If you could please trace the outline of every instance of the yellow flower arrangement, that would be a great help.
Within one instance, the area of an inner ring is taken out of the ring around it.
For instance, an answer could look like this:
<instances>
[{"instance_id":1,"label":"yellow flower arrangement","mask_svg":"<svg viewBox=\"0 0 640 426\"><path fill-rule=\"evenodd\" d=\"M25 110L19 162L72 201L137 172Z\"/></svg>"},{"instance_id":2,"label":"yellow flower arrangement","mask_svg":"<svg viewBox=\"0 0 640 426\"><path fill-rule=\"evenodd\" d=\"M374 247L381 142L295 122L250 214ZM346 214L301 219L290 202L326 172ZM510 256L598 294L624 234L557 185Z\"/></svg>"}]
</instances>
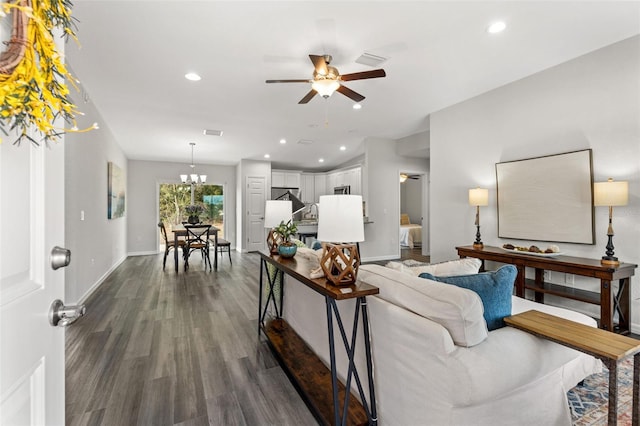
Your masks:
<instances>
[{"instance_id":1,"label":"yellow flower arrangement","mask_svg":"<svg viewBox=\"0 0 640 426\"><path fill-rule=\"evenodd\" d=\"M44 142L55 141L64 133L70 131L77 132L98 128L96 124L84 130L78 130L74 118L76 114L81 114L69 98L69 90L65 82L69 82L75 87L75 80L68 71L61 56L57 50L53 33L56 28L60 28L65 37L71 37L77 41L72 25L71 9L72 3L68 0L15 0L2 3L0 9L0 17L6 17L9 13L13 13L13 32L7 50L0 55L0 120L1 128L5 135L9 134L7 130L16 132L19 138L13 143L19 145L22 140L26 139L37 145L40 145L29 133L29 129L33 129L42 134ZM57 127L55 121L61 116L72 128Z\"/></svg>"}]
</instances>

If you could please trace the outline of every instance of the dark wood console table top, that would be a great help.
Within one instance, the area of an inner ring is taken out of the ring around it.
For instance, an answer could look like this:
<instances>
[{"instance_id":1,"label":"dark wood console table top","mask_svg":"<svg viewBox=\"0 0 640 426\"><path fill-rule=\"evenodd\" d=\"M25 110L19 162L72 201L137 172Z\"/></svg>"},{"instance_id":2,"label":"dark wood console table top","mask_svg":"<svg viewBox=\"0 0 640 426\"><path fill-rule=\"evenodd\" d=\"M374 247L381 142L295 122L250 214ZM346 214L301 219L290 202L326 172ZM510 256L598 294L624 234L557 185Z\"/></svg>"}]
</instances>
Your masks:
<instances>
[{"instance_id":1,"label":"dark wood console table top","mask_svg":"<svg viewBox=\"0 0 640 426\"><path fill-rule=\"evenodd\" d=\"M327 425L377 425L377 416L370 343L366 296L378 294L379 288L363 283L338 287L333 285L324 278L313 279L309 277L312 264L302 256L287 258L261 251L258 330L263 332L273 352L320 424ZM288 285L305 285L325 297L331 368L327 368L322 361L286 321L282 317L283 301L285 290L285 274L297 280ZM335 301L352 299L356 304L353 327L357 326L361 318L361 325L364 337L364 349L367 360L366 376L360 375L353 361L353 354L355 347L355 335L347 342L342 320ZM345 350L350 361L346 375L348 379L346 385L337 380L337 373L335 361L334 319L338 325L340 332L336 339L343 342ZM349 391L352 379L357 382L362 404ZM360 384L360 380L368 380L369 395L365 395ZM263 305L264 277L266 272L267 281L266 298ZM275 317L267 320L267 311L270 306L275 312ZM269 274L267 264L275 267L273 276ZM275 293L273 288L280 288L279 301Z\"/></svg>"},{"instance_id":2,"label":"dark wood console table top","mask_svg":"<svg viewBox=\"0 0 640 426\"><path fill-rule=\"evenodd\" d=\"M593 259L560 255L552 257L536 256L522 252L508 251L498 247L486 246L481 249L475 249L471 246L461 246L456 247L459 257L471 257L480 259L484 262L486 260L516 265L518 273L515 284L516 296L525 297L525 288L534 291L536 302L544 303L544 295L549 294L593 304L600 305L600 327L605 330L626 334L630 333L631 315L631 279L638 265L627 263L621 263L616 267L601 264L599 259ZM566 273L600 280L600 292L588 291L551 283L544 282L544 270ZM525 278L525 271L526 267L534 268L535 272L535 279L529 279ZM614 293L612 284L614 280L619 280L618 292ZM618 322L614 324L614 312L618 313Z\"/></svg>"},{"instance_id":3,"label":"dark wood console table top","mask_svg":"<svg viewBox=\"0 0 640 426\"><path fill-rule=\"evenodd\" d=\"M506 324L551 341L555 342L601 359L609 370L608 425L615 425L617 421L617 367L619 362L630 355L634 357L632 419L632 425L638 426L640 419L639 394L640 384L640 341L603 330L599 329L535 310L530 310L504 319Z\"/></svg>"}]
</instances>

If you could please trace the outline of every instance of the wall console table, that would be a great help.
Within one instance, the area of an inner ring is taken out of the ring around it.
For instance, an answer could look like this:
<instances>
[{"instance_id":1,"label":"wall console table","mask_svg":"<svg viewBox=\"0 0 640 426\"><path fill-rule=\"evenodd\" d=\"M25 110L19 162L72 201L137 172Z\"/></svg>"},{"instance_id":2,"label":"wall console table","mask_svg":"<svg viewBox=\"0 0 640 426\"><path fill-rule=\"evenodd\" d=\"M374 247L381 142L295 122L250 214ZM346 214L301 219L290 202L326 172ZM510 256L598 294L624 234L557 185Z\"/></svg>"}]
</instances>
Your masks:
<instances>
[{"instance_id":1,"label":"wall console table","mask_svg":"<svg viewBox=\"0 0 640 426\"><path fill-rule=\"evenodd\" d=\"M312 265L301 256L288 259L265 252L260 252L261 259L260 274L258 333L263 332L271 349L320 424L333 425L377 425L377 416L372 364L366 296L378 294L379 288L365 284L336 287L327 282L324 278L312 279L308 276ZM330 371L318 357L286 322L282 317L283 301L285 294L285 275L296 280L286 280L287 285L305 285L325 297L330 356ZM368 381L369 395L365 395L359 373L354 361L354 352L359 322L362 328L366 360L366 377ZM353 299L356 305L353 320L352 336L347 336L335 301ZM342 342L349 361L345 385L338 381L335 356L336 352L335 338ZM355 381L362 404L352 395L350 391L352 378ZM333 320L337 321L340 336L334 336Z\"/></svg>"},{"instance_id":2,"label":"wall console table","mask_svg":"<svg viewBox=\"0 0 640 426\"><path fill-rule=\"evenodd\" d=\"M544 303L544 295L549 294L593 304L600 305L600 328L627 335L630 331L631 317L631 279L638 265L626 263L622 263L617 267L602 265L599 259L592 259L566 256L544 257L510 251L497 247L486 246L482 249L475 249L471 246L456 247L459 256L477 258L483 260L482 269L484 271L484 260L516 265L518 272L515 284L516 296L525 297L525 288L534 291L535 302ZM600 292L593 292L544 282L544 270L559 272L600 279ZM525 277L526 266L535 270L535 279L529 279ZM614 293L612 282L619 280L618 290ZM618 313L618 322L614 324L614 313Z\"/></svg>"}]
</instances>

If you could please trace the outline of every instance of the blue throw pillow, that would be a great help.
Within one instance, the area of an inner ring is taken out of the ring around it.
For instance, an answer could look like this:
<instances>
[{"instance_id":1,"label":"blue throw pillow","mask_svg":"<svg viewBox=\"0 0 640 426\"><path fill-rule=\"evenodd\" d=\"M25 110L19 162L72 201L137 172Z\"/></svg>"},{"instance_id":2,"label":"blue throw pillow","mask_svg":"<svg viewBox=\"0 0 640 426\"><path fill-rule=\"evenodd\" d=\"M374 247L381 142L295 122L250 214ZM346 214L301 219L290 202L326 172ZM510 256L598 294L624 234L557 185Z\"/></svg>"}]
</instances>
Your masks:
<instances>
[{"instance_id":1,"label":"blue throw pillow","mask_svg":"<svg viewBox=\"0 0 640 426\"><path fill-rule=\"evenodd\" d=\"M517 275L517 270L515 266L511 265L505 265L495 271L469 275L442 277L436 277L428 273L423 273L418 276L435 281L451 284L463 288L469 289L477 293L481 298L484 308L484 317L489 331L500 328L505 326L503 318L511 315L513 286Z\"/></svg>"}]
</instances>

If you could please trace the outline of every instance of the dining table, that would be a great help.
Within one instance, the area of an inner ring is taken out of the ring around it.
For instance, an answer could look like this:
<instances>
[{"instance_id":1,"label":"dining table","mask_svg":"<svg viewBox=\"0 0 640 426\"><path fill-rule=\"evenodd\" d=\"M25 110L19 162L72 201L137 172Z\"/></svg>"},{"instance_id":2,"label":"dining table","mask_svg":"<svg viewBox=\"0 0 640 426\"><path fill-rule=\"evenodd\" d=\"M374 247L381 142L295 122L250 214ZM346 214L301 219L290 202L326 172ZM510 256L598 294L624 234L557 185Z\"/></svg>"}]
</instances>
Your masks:
<instances>
[{"instance_id":1,"label":"dining table","mask_svg":"<svg viewBox=\"0 0 640 426\"><path fill-rule=\"evenodd\" d=\"M178 248L178 242L180 237L186 237L188 233L187 229L183 225L179 224L179 225L172 225L172 231L174 235L174 247L177 247L174 251L174 255L175 271L178 272L179 271L178 258L179 260L177 246ZM211 225L209 232L209 238L213 235L214 249L214 259L213 266L214 270L217 270L218 262L218 234L219 228Z\"/></svg>"}]
</instances>

